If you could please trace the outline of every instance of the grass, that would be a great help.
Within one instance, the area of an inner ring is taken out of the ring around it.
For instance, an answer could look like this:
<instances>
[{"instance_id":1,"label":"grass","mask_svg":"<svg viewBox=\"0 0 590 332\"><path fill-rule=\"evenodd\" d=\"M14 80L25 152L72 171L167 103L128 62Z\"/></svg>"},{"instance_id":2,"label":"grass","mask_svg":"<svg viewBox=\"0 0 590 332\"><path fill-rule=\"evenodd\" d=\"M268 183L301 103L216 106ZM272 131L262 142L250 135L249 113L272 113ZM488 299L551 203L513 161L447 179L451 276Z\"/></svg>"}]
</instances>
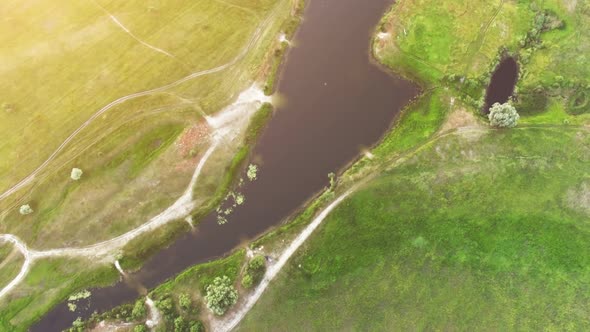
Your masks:
<instances>
[{"instance_id":1,"label":"grass","mask_svg":"<svg viewBox=\"0 0 590 332\"><path fill-rule=\"evenodd\" d=\"M8 284L20 271L21 267L25 260L18 250L14 249L14 246L10 244L2 244L0 247L0 288L1 288Z\"/></svg>"},{"instance_id":2,"label":"grass","mask_svg":"<svg viewBox=\"0 0 590 332\"><path fill-rule=\"evenodd\" d=\"M582 58L587 20L585 10L567 11L568 3L524 1L515 3L497 1L463 4L458 2L406 1L397 3L381 22L380 30L391 34L388 40L375 40L374 55L392 70L421 83L428 92L407 108L391 131L373 151L374 159L362 158L345 173L344 186L365 180L364 186L337 208L304 246L294 256L239 328L248 331L283 329L297 331L352 330L499 330L585 330L590 328L588 286L590 282L587 207L589 173L587 167L590 138L587 116L572 112L572 105L585 105L584 68L574 74L578 65L586 65ZM519 58L521 69L516 105L521 111L521 128L510 130L473 129L469 132L452 131L440 136L439 129L449 113L464 111L480 115L477 102L502 51ZM527 55L518 42L531 29L535 16L548 9L566 22L566 29L541 33L544 46ZM568 73L556 86L552 71L547 76L536 61L553 71ZM532 82L541 86L535 97L530 99ZM549 56L561 57L557 66L552 66ZM455 81L451 76L464 77L464 82Z\"/></svg>"},{"instance_id":3,"label":"grass","mask_svg":"<svg viewBox=\"0 0 590 332\"><path fill-rule=\"evenodd\" d=\"M166 4L106 1L79 3L70 1L60 4L60 16L50 15L56 5L44 0L39 0L29 7L11 1L0 6L12 15L9 20L22 22L17 30L0 27L0 31L14 31L9 38L0 36L5 46L3 53L4 92L1 98L0 124L2 143L0 147L0 188L2 192L23 178L44 161L61 142L101 107L118 98L135 92L159 87L198 71L215 67L230 62L246 48L255 33L260 36L245 57L224 71L193 79L163 91L140 97L115 106L84 128L29 185L0 203L0 232L16 234L34 248L50 248L90 244L116 236L138 226L170 204L182 193L192 174L195 157L207 144L206 129L201 137L185 140L194 128L204 127L203 115L217 112L253 81L266 79L267 57L279 47L278 34L290 19L291 1L175 1ZM175 55L171 57L147 47L128 34L111 19L107 12L115 16L140 40ZM82 168L85 176L75 184L68 177L72 167ZM18 214L18 206L30 203L36 212L24 218ZM235 152L227 148L219 159L231 160ZM36 61L27 61L23 54L34 51ZM34 22L45 22L46 28L40 30ZM183 142L189 145L190 155L179 144ZM35 75L43 76L46 80L37 80Z\"/></svg>"},{"instance_id":4,"label":"grass","mask_svg":"<svg viewBox=\"0 0 590 332\"><path fill-rule=\"evenodd\" d=\"M587 216L572 208L568 199L588 177L585 166L590 138L585 130L523 129L511 131L493 131L474 142L453 136L431 144L403 165L381 175L350 198L331 214L317 234L298 252L244 322L241 330L271 330L277 326L290 330L377 330L438 329L472 330L486 326L493 330L537 330L545 328L583 330L589 328L587 286L590 281L587 267L589 254Z\"/></svg>"},{"instance_id":5,"label":"grass","mask_svg":"<svg viewBox=\"0 0 590 332\"><path fill-rule=\"evenodd\" d=\"M195 166L209 144L202 115L217 112L253 81L266 79L267 57L279 46L277 34L293 20L290 9L300 1L176 1L164 4L158 3L99 1L100 5L119 19L138 39L174 54L174 59L147 48L117 26L101 8L92 3L61 3L58 16L47 14L58 9L48 1L39 0L29 7L13 2L0 5L12 14L8 20L22 21L23 26L5 41L6 49L2 69L21 76L14 85L5 89L1 102L0 126L11 127L11 131L4 130L0 150L0 187L2 191L22 178L43 161L63 139L101 107L123 95L164 85L192 73L227 63L243 51L257 31L258 38L242 59L223 71L187 81L160 92L137 98L115 106L86 127L35 179L33 183L0 203L0 233L15 233L34 249L91 244L123 233L143 223L172 202L185 190ZM37 261L24 283L11 293L10 300L0 303L0 330L25 329L57 303L83 288L108 284L116 279L118 273L110 266L93 267L86 262L63 259ZM238 143L220 148L203 170L203 187L196 193L199 209L193 213L198 217L208 212L227 189L248 153L248 148ZM185 221L179 221L129 245L124 250L124 267L138 267L145 258L188 227ZM266 106L255 118L247 134L246 144L251 144L263 122L273 112ZM22 53L40 45L37 61L23 62ZM18 206L26 202L34 206L35 213L25 217L18 215ZM85 173L78 183L68 179L72 167L81 167ZM27 29L35 22L45 22L52 33L44 36L38 29ZM46 77L52 81L31 79L33 73Z\"/></svg>"}]
</instances>

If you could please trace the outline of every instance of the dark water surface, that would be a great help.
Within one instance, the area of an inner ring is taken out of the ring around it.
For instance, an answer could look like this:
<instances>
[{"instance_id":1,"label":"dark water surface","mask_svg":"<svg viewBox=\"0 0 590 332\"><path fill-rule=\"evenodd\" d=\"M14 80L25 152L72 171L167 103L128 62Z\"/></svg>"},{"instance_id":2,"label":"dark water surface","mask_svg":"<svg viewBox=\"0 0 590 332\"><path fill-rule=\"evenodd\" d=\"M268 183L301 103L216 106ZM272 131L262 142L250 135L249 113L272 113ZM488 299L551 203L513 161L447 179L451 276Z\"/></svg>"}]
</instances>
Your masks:
<instances>
[{"instance_id":1,"label":"dark water surface","mask_svg":"<svg viewBox=\"0 0 590 332\"><path fill-rule=\"evenodd\" d=\"M518 77L518 65L515 59L511 57L507 57L498 65L493 74L489 85L486 92L485 105L483 109L484 113L488 113L491 106L496 102L502 104L508 101L508 99L512 96Z\"/></svg>"},{"instance_id":2,"label":"dark water surface","mask_svg":"<svg viewBox=\"0 0 590 332\"><path fill-rule=\"evenodd\" d=\"M246 203L236 209L224 226L217 225L214 212L199 224L197 232L184 235L168 248L161 251L147 262L144 267L132 277L150 289L191 266L223 256L245 240L251 239L279 223L314 194L328 184L327 174L343 167L360 153L361 149L373 145L387 131L396 115L420 91L412 83L385 73L369 61L370 34L392 0L311 0L306 9L303 22L295 37L296 46L288 54L277 90L286 100L285 106L279 107L253 151L253 160L260 165L258 180L248 184L240 190L246 195ZM123 281L110 287L94 289L86 310L81 313L70 313L65 303L60 304L42 319L31 331L57 331L69 327L77 316L88 317L92 311L102 312L138 297L138 293Z\"/></svg>"}]
</instances>

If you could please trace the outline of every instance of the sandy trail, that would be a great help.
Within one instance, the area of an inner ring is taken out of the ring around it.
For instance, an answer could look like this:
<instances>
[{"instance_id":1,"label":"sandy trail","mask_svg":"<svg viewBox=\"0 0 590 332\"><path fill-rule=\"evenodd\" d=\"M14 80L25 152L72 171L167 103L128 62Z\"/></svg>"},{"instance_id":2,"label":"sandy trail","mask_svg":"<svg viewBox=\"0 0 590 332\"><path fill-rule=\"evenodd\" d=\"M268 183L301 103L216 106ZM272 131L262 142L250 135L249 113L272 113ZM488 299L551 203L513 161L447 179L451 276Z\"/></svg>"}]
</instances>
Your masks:
<instances>
[{"instance_id":1,"label":"sandy trail","mask_svg":"<svg viewBox=\"0 0 590 332\"><path fill-rule=\"evenodd\" d=\"M317 228L329 214L336 207L346 198L352 193L352 189L340 196L329 205L306 227L284 251L279 258L274 264L270 265L263 279L253 292L246 299L235 312L221 319L213 321L211 325L213 331L230 331L234 329L250 310L262 295L270 283L285 265L289 259Z\"/></svg>"},{"instance_id":2,"label":"sandy trail","mask_svg":"<svg viewBox=\"0 0 590 332\"><path fill-rule=\"evenodd\" d=\"M12 243L22 254L24 258L24 262L18 275L8 284L0 291L0 299L4 296L24 279L29 271L32 260L31 254L26 244L17 237L9 234L0 235L0 241Z\"/></svg>"}]
</instances>

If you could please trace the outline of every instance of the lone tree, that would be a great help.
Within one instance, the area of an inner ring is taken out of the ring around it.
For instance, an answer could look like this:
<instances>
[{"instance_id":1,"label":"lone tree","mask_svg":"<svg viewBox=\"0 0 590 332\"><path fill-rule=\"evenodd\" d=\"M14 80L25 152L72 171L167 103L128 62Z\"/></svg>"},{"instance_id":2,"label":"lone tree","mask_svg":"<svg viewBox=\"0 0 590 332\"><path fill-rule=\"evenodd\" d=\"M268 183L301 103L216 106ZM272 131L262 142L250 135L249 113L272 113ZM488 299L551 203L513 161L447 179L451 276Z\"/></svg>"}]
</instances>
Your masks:
<instances>
[{"instance_id":1,"label":"lone tree","mask_svg":"<svg viewBox=\"0 0 590 332\"><path fill-rule=\"evenodd\" d=\"M238 298L238 294L236 290L233 286L230 279L226 276L218 277L214 279L213 283L207 286L205 298L207 306L215 315L221 316L226 312L228 308L236 303Z\"/></svg>"},{"instance_id":2,"label":"lone tree","mask_svg":"<svg viewBox=\"0 0 590 332\"><path fill-rule=\"evenodd\" d=\"M81 169L77 168L73 168L71 172L71 179L76 181L80 179L83 173L83 171Z\"/></svg>"},{"instance_id":3,"label":"lone tree","mask_svg":"<svg viewBox=\"0 0 590 332\"><path fill-rule=\"evenodd\" d=\"M34 212L32 208L31 208L29 204L25 204L20 207L19 212L22 215L26 215L30 214Z\"/></svg>"},{"instance_id":4,"label":"lone tree","mask_svg":"<svg viewBox=\"0 0 590 332\"><path fill-rule=\"evenodd\" d=\"M518 121L520 117L515 108L508 102L503 104L495 103L491 108L488 116L491 126L501 128L512 128L516 126Z\"/></svg>"}]
</instances>

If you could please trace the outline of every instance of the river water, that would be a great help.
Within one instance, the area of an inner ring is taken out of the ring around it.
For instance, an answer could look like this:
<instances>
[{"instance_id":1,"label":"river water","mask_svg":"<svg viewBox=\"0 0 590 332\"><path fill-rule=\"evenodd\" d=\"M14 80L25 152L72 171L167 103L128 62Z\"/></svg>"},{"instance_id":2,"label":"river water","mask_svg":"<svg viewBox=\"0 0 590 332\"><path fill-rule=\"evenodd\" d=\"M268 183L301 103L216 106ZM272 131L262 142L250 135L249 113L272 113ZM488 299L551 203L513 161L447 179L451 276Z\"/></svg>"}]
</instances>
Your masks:
<instances>
[{"instance_id":1,"label":"river water","mask_svg":"<svg viewBox=\"0 0 590 332\"><path fill-rule=\"evenodd\" d=\"M402 108L419 93L418 87L404 79L390 75L371 62L369 52L371 35L380 18L391 4L392 0L308 0L303 22L294 38L296 46L289 51L281 73L277 91L287 102L279 107L253 150L252 160L260 165L257 180L240 189L246 196L246 203L235 210L226 225L217 225L215 212L208 216L199 224L196 232L183 235L168 248L162 250L148 261L141 270L133 274L133 279L150 289L194 264L205 262L227 254L238 245L259 235L280 222L328 184L328 173L337 171L359 155L362 149L373 145L382 137ZM58 331L68 327L79 316L86 318L94 311L102 312L139 297L137 291L122 281L112 286L93 290L85 311L70 313L65 303L58 305L33 327L32 331Z\"/></svg>"}]
</instances>

